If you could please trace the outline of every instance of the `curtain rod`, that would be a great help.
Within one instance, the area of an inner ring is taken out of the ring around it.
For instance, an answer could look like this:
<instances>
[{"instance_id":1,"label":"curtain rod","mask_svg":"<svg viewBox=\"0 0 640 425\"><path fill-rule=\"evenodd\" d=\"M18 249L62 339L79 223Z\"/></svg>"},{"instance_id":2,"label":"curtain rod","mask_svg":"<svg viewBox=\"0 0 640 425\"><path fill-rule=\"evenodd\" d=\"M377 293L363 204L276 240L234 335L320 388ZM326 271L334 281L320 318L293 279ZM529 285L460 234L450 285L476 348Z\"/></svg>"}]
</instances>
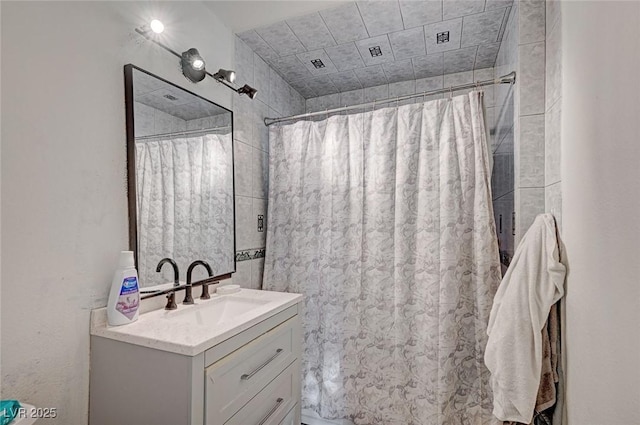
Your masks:
<instances>
[{"instance_id":1,"label":"curtain rod","mask_svg":"<svg viewBox=\"0 0 640 425\"><path fill-rule=\"evenodd\" d=\"M135 137L135 140L143 140L156 138L173 136L184 135L191 135L200 133L204 133L214 131L227 129L231 129L231 126L224 126L220 127L215 127L203 129L186 131L180 132L170 133L166 133L154 135L143 136Z\"/></svg>"},{"instance_id":2,"label":"curtain rod","mask_svg":"<svg viewBox=\"0 0 640 425\"><path fill-rule=\"evenodd\" d=\"M281 122L311 117L325 115L333 113L358 109L383 103L394 102L425 96L446 93L451 93L458 90L474 88L498 84L515 84L516 78L516 73L515 71L493 80L488 80L475 82L457 86L453 86L446 88L415 94L402 96L390 99L375 101L330 109L323 111L313 112L285 117L275 118L264 118L264 124L267 126Z\"/></svg>"}]
</instances>

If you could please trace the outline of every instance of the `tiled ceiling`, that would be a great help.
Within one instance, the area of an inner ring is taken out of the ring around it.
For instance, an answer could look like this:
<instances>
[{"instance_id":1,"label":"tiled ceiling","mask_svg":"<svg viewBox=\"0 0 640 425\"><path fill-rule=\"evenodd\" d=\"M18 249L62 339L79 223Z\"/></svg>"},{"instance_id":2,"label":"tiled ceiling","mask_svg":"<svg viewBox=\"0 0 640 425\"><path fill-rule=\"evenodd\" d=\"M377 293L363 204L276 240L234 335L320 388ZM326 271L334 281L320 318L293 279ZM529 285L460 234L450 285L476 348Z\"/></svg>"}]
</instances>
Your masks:
<instances>
[{"instance_id":1,"label":"tiled ceiling","mask_svg":"<svg viewBox=\"0 0 640 425\"><path fill-rule=\"evenodd\" d=\"M390 0L353 2L332 9L324 10L239 33L239 37L278 72L293 87L306 98L408 80L425 78L494 66L513 0Z\"/></svg>"}]
</instances>

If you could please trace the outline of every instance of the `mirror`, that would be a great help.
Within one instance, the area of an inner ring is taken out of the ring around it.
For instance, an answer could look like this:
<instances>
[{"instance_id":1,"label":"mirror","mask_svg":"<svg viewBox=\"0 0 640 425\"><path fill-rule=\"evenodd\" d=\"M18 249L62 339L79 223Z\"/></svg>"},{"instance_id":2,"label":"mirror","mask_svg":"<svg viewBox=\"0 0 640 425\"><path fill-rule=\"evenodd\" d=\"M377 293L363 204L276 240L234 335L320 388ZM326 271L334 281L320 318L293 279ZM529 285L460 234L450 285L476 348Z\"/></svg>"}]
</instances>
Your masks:
<instances>
[{"instance_id":1,"label":"mirror","mask_svg":"<svg viewBox=\"0 0 640 425\"><path fill-rule=\"evenodd\" d=\"M196 260L207 261L218 279L230 276L235 270L235 261L232 112L212 102L132 65L125 65L125 81L127 124L128 189L129 209L130 248L135 254L140 286L145 287L173 282L173 268L166 264L158 274L156 267L162 258L169 257L175 260L179 268L181 281L186 281L187 265ZM203 267L193 269L192 282L209 278Z\"/></svg>"}]
</instances>

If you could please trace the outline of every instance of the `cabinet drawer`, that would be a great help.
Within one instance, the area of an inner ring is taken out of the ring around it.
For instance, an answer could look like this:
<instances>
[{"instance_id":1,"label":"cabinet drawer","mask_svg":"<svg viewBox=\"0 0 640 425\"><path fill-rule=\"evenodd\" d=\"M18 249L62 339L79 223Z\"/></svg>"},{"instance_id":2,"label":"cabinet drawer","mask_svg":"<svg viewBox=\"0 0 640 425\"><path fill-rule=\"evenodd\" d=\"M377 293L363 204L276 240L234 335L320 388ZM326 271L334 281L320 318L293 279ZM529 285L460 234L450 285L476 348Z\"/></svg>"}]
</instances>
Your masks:
<instances>
[{"instance_id":1,"label":"cabinet drawer","mask_svg":"<svg viewBox=\"0 0 640 425\"><path fill-rule=\"evenodd\" d=\"M279 425L299 425L301 421L296 421L296 406L294 406L287 414L283 420L281 421Z\"/></svg>"},{"instance_id":2,"label":"cabinet drawer","mask_svg":"<svg viewBox=\"0 0 640 425\"><path fill-rule=\"evenodd\" d=\"M297 360L288 367L261 391L227 422L223 425L278 425L282 422L289 411L296 411L293 408L297 403L299 388L298 382L299 378L299 360Z\"/></svg>"},{"instance_id":3,"label":"cabinet drawer","mask_svg":"<svg viewBox=\"0 0 640 425\"><path fill-rule=\"evenodd\" d=\"M297 358L300 344L299 337L299 322L296 318L292 318L259 337L208 367L206 371L206 395L207 425L222 424L232 416Z\"/></svg>"}]
</instances>

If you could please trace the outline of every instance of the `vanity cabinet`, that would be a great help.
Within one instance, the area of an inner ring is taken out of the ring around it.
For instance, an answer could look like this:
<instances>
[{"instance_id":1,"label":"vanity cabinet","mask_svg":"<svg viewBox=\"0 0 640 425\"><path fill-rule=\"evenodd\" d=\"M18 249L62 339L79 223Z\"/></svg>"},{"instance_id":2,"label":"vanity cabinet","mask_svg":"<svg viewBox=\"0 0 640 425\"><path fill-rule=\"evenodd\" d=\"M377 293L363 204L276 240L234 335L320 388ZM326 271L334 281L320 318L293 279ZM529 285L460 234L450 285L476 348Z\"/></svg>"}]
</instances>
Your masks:
<instances>
[{"instance_id":1,"label":"vanity cabinet","mask_svg":"<svg viewBox=\"0 0 640 425\"><path fill-rule=\"evenodd\" d=\"M134 343L91 335L90 425L205 425L300 425L300 372L301 328L297 303L289 307L194 355L184 355Z\"/></svg>"}]
</instances>

